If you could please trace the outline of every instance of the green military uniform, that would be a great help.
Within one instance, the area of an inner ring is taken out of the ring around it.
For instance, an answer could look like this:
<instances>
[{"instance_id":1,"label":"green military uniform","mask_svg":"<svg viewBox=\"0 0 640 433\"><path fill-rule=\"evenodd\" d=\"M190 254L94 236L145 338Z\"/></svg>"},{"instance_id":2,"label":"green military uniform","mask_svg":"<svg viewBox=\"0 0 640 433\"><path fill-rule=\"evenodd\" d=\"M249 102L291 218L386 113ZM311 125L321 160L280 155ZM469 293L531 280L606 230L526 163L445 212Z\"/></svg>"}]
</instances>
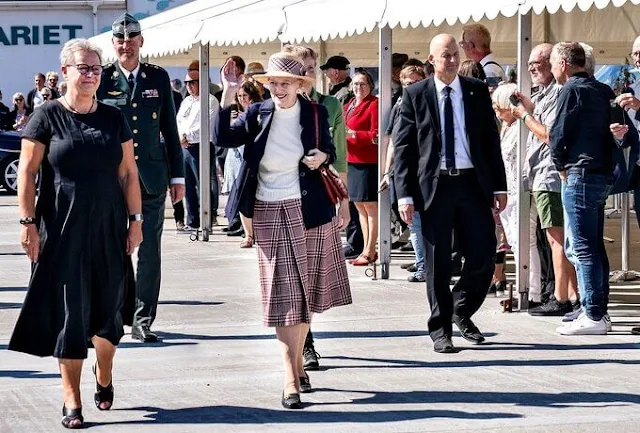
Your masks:
<instances>
[{"instance_id":1,"label":"green military uniform","mask_svg":"<svg viewBox=\"0 0 640 433\"><path fill-rule=\"evenodd\" d=\"M151 325L155 317L160 286L160 246L164 217L164 207L168 188L172 179L177 183L184 183L184 162L177 129L176 116L169 76L166 71L158 66L140 62L138 72L132 79L132 89L129 83L128 73L116 62L111 64L105 65L97 95L98 99L121 110L128 122L134 137L134 153L141 183L143 211L143 240L138 253L138 268L136 274L136 310L133 320L134 325ZM113 29L114 37L125 39L132 38L140 34L139 23L127 13L114 22Z\"/></svg>"}]
</instances>

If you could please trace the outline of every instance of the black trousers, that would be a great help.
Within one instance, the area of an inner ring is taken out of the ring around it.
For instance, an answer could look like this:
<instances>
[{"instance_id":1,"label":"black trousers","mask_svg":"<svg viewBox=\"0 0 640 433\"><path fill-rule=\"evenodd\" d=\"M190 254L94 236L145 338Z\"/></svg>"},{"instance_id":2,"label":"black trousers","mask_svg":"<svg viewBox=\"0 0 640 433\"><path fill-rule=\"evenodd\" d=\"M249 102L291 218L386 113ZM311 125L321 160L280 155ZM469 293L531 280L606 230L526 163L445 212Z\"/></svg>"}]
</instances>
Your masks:
<instances>
[{"instance_id":1,"label":"black trousers","mask_svg":"<svg viewBox=\"0 0 640 433\"><path fill-rule=\"evenodd\" d=\"M425 250L425 267L427 294L431 310L428 326L431 338L435 341L439 338L452 335L452 315L470 318L481 306L487 294L494 270L496 249L495 225L491 209L483 195L474 172L459 176L440 176L434 199L428 210L420 212ZM465 261L460 278L451 291L450 282L452 270L452 234L455 229L457 243Z\"/></svg>"},{"instance_id":2,"label":"black trousers","mask_svg":"<svg viewBox=\"0 0 640 433\"><path fill-rule=\"evenodd\" d=\"M363 251L364 246L363 235L359 220L359 214L353 202L349 202L350 217L350 221L346 228L346 239L348 244L355 252L360 253Z\"/></svg>"},{"instance_id":3,"label":"black trousers","mask_svg":"<svg viewBox=\"0 0 640 433\"><path fill-rule=\"evenodd\" d=\"M151 326L155 318L160 288L161 262L161 238L164 220L164 207L167 193L156 195L150 195L143 193L142 200L143 215L144 221L142 226L143 234L143 240L138 251L138 260L136 276L136 309L133 320L133 324L146 324Z\"/></svg>"},{"instance_id":4,"label":"black trousers","mask_svg":"<svg viewBox=\"0 0 640 433\"><path fill-rule=\"evenodd\" d=\"M537 248L540 259L541 269L541 302L546 303L555 292L555 274L553 265L551 248L547 238L546 231L541 228L540 218L537 218L536 230Z\"/></svg>"},{"instance_id":5,"label":"black trousers","mask_svg":"<svg viewBox=\"0 0 640 433\"><path fill-rule=\"evenodd\" d=\"M184 223L185 213L184 205L182 200L172 205L174 210L173 214L175 222L180 222Z\"/></svg>"}]
</instances>

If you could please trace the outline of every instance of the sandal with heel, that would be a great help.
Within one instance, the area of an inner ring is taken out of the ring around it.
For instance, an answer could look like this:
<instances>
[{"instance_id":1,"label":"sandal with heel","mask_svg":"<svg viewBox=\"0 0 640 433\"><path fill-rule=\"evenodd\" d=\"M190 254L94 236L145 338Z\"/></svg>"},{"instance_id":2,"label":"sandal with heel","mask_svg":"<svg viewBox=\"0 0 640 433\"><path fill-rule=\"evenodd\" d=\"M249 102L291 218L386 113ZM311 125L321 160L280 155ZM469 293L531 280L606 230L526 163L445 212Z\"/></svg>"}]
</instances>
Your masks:
<instances>
[{"instance_id":1,"label":"sandal with heel","mask_svg":"<svg viewBox=\"0 0 640 433\"><path fill-rule=\"evenodd\" d=\"M97 391L94 395L94 401L97 408L102 411L110 410L113 404L114 396L114 388L112 382L106 387L101 386L98 381L97 374L96 363L93 367L93 372L96 378L96 391ZM109 403L109 406L105 408L100 405L104 403Z\"/></svg>"},{"instance_id":2,"label":"sandal with heel","mask_svg":"<svg viewBox=\"0 0 640 433\"><path fill-rule=\"evenodd\" d=\"M82 413L82 408L71 409L67 409L65 404L63 405L62 412L63 417L61 421L62 426L68 429L84 429L84 421Z\"/></svg>"}]
</instances>

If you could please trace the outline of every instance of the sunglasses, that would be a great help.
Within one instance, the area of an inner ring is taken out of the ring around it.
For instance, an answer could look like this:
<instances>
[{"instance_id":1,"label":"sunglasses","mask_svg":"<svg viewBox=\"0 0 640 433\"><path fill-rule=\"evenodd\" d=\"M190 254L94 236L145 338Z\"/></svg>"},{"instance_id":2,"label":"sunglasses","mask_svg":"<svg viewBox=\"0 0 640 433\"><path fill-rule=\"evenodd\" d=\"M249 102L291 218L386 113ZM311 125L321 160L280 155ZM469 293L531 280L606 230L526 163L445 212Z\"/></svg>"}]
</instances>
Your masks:
<instances>
[{"instance_id":1,"label":"sunglasses","mask_svg":"<svg viewBox=\"0 0 640 433\"><path fill-rule=\"evenodd\" d=\"M14 99L14 102L19 102L24 100L24 98L20 98L22 97Z\"/></svg>"},{"instance_id":2,"label":"sunglasses","mask_svg":"<svg viewBox=\"0 0 640 433\"><path fill-rule=\"evenodd\" d=\"M52 96L48 94L45 94L41 96L43 97L41 98L46 99L48 99Z\"/></svg>"}]
</instances>

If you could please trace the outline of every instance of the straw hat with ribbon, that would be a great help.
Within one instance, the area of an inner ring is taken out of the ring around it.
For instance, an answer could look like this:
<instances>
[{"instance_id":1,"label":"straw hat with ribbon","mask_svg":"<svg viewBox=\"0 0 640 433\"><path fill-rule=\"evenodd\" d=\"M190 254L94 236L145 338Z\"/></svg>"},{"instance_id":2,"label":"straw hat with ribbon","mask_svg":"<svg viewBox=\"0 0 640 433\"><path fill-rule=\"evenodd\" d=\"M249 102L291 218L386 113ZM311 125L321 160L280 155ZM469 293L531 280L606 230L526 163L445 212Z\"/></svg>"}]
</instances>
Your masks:
<instances>
[{"instance_id":1,"label":"straw hat with ribbon","mask_svg":"<svg viewBox=\"0 0 640 433\"><path fill-rule=\"evenodd\" d=\"M298 57L285 53L279 52L270 57L266 73L253 75L253 79L266 85L271 78L284 78L297 79L307 84L312 84L316 81L314 78L305 76L305 67Z\"/></svg>"}]
</instances>

